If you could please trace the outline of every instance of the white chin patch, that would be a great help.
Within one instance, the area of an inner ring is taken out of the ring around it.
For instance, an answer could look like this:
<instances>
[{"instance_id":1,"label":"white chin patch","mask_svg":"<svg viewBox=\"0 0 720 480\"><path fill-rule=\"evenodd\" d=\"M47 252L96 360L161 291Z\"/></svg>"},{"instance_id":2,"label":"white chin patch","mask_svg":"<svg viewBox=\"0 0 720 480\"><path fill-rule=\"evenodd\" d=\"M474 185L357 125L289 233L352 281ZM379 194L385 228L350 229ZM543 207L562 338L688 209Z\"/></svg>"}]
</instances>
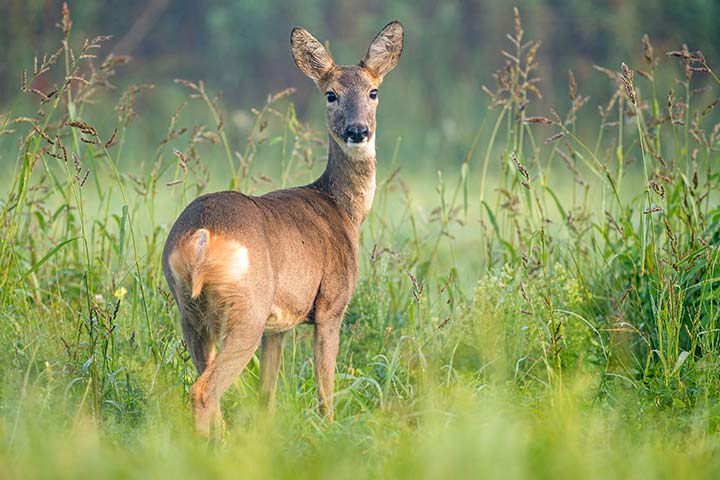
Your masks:
<instances>
[{"instance_id":1,"label":"white chin patch","mask_svg":"<svg viewBox=\"0 0 720 480\"><path fill-rule=\"evenodd\" d=\"M374 134L370 140L365 140L358 143L349 141L341 143L343 150L350 156L369 156L375 154L375 145Z\"/></svg>"},{"instance_id":2,"label":"white chin patch","mask_svg":"<svg viewBox=\"0 0 720 480\"><path fill-rule=\"evenodd\" d=\"M364 140L360 142L347 141L346 144L347 148L351 149L352 150L361 150L365 148L368 141Z\"/></svg>"}]
</instances>

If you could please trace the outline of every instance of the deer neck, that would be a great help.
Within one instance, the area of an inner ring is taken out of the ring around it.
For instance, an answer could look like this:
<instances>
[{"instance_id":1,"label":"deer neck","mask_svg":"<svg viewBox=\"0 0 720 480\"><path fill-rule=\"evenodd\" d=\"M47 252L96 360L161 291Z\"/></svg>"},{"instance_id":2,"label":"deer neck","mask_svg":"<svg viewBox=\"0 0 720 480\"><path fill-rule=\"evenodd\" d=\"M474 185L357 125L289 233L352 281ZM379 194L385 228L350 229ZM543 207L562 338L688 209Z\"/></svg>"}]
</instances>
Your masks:
<instances>
[{"instance_id":1,"label":"deer neck","mask_svg":"<svg viewBox=\"0 0 720 480\"><path fill-rule=\"evenodd\" d=\"M354 224L359 227L368 215L373 200L376 184L376 161L374 139L374 135L366 149L355 151L338 144L334 137L330 134L329 138L328 161L325 171L315 183L314 186L327 192L332 196L340 209L346 213Z\"/></svg>"}]
</instances>

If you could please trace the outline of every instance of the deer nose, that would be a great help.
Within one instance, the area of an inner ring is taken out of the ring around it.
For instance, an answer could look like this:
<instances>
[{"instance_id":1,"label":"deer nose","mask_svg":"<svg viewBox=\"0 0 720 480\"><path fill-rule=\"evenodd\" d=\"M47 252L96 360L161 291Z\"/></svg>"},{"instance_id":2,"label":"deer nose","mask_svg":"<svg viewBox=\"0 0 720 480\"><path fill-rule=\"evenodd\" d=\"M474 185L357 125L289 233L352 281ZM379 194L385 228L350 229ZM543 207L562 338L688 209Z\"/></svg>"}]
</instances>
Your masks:
<instances>
[{"instance_id":1,"label":"deer nose","mask_svg":"<svg viewBox=\"0 0 720 480\"><path fill-rule=\"evenodd\" d=\"M351 124L346 130L345 135L348 140L355 143L359 143L366 139L369 135L369 130L366 125L358 124Z\"/></svg>"}]
</instances>

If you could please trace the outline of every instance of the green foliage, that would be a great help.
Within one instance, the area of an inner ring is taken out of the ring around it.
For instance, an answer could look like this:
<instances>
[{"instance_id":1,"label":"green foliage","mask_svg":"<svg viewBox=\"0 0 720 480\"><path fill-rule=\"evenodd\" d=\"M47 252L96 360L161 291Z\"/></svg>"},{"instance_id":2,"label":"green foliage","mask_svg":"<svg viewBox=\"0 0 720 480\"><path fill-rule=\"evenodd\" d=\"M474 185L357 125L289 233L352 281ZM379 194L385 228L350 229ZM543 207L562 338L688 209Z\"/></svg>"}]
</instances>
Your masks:
<instances>
[{"instance_id":1,"label":"green foliage","mask_svg":"<svg viewBox=\"0 0 720 480\"><path fill-rule=\"evenodd\" d=\"M720 83L703 54L683 49L661 58L646 38L642 65L603 72L615 80L609 101L602 100L597 134L586 133L592 120L574 74L569 75L570 103L556 112L539 101L537 43L529 42L517 10L506 66L498 73L489 116L457 163L432 176L399 172L407 151L399 139L384 161L388 172L379 178L375 203L361 238L361 280L344 324L337 370L337 422L329 426L317 415L310 329L299 326L287 342L274 419L257 410L257 361L252 362L223 400L229 432L210 448L191 434L187 393L196 377L178 329L176 308L160 271L160 251L172 220L190 199L213 188L236 188L252 193L308 181L322 166L322 135L300 120L286 90L270 95L262 106L232 119L244 135L230 130L227 112L209 82L176 81L186 94L151 149L132 139L155 130L135 109L150 87L105 88L125 59L102 58L103 37L81 44L74 39L68 10L61 16L62 48L39 63L0 120L0 142L17 147L14 171L6 177L0 208L0 463L8 476L68 478L108 476L321 477L581 477L585 478L678 476L714 478L718 475L720 366L718 326L719 157L720 129L711 93ZM47 74L63 79L56 89L32 91L36 77ZM663 83L675 62L680 65L678 81ZM222 8L213 22L234 19ZM527 105L549 114L530 116Z\"/></svg>"}]
</instances>

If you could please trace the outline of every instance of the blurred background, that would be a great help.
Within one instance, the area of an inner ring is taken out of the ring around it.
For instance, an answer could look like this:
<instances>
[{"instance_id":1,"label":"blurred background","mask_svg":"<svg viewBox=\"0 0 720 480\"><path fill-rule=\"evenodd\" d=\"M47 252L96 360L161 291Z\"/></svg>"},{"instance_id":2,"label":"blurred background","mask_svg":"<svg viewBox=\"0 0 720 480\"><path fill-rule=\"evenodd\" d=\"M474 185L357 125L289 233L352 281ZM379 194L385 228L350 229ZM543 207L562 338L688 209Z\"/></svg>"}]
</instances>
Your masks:
<instances>
[{"instance_id":1,"label":"blurred background","mask_svg":"<svg viewBox=\"0 0 720 480\"><path fill-rule=\"evenodd\" d=\"M112 34L101 54L131 55L134 61L122 66L113 82L120 90L131 83L152 83L158 88L143 94L134 108L146 121L139 142L156 145L167 129L167 122L186 92L173 79L204 80L209 91L223 91L222 103L235 128L241 130L250 108L263 104L268 93L291 87L298 89L293 98L301 119L322 130L324 105L311 82L296 69L289 52L289 32L294 25L304 25L322 41L328 40L337 63L356 63L377 31L390 20L400 19L406 27L405 51L398 67L384 82L379 116L381 153L391 152L398 138L402 137L402 159L415 165L442 168L460 164L487 111L489 99L481 90L483 84L495 89L492 74L506 63L501 50L513 50L505 35L513 29L512 3L493 0L394 1L368 0L298 0L290 2L218 0L84 0L69 2L73 20L73 39ZM573 68L580 94L592 97L586 110L593 114L615 89L614 81L593 69L594 64L618 71L620 58L631 64L642 59L641 35L649 34L658 56L687 42L691 50L702 49L711 64L718 57L720 4L717 0L660 0L630 1L530 0L516 2L522 16L526 38L543 41L538 56L543 104L531 103L528 113L547 115L550 104L562 114L563 105L568 106L568 68ZM33 56L55 51L62 35L56 27L62 2L55 0L3 0L0 12L0 112L18 96L23 69L32 69ZM58 79L47 78L38 88L47 89Z\"/></svg>"}]
</instances>

